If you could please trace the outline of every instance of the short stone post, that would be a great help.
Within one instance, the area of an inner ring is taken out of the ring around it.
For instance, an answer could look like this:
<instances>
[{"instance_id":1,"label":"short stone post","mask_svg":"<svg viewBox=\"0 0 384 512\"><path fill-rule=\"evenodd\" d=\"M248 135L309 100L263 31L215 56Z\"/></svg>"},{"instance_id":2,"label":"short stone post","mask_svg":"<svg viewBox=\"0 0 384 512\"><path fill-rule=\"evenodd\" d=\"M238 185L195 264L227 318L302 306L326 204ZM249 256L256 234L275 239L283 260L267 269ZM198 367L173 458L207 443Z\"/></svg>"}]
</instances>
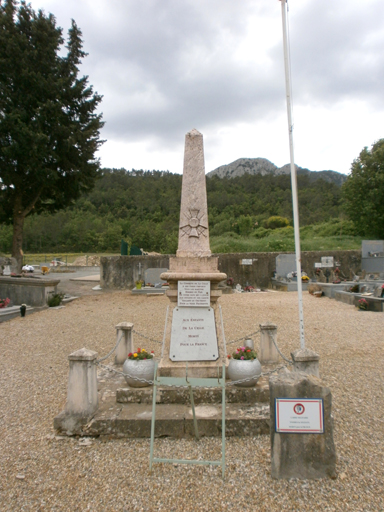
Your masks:
<instances>
[{"instance_id":1,"label":"short stone post","mask_svg":"<svg viewBox=\"0 0 384 512\"><path fill-rule=\"evenodd\" d=\"M69 362L69 374L68 381L67 400L65 410L54 418L54 427L58 430L65 432L69 435L78 434L82 433L82 426L86 424L92 418L98 407L97 375L95 362L97 357L97 353L86 348L82 348L68 356Z\"/></svg>"},{"instance_id":2,"label":"short stone post","mask_svg":"<svg viewBox=\"0 0 384 512\"><path fill-rule=\"evenodd\" d=\"M276 375L271 375L269 380L270 398L271 470L272 479L318 479L327 477L336 478L336 454L333 437L332 398L330 389L317 377L301 372L290 372L285 368ZM306 433L310 430L318 433Z\"/></svg>"},{"instance_id":3,"label":"short stone post","mask_svg":"<svg viewBox=\"0 0 384 512\"><path fill-rule=\"evenodd\" d=\"M124 363L127 358L127 354L134 351L133 342L133 334L132 332L134 324L127 322L120 322L116 327L116 331L117 337L116 342L121 337L120 342L116 350L115 359L114 361L116 365L120 365Z\"/></svg>"},{"instance_id":4,"label":"short stone post","mask_svg":"<svg viewBox=\"0 0 384 512\"><path fill-rule=\"evenodd\" d=\"M250 350L254 350L254 343L253 339L246 339L244 344L245 346L246 347L252 349Z\"/></svg>"},{"instance_id":5,"label":"short stone post","mask_svg":"<svg viewBox=\"0 0 384 512\"><path fill-rule=\"evenodd\" d=\"M68 356L69 362L69 367L68 390L66 409L67 413L79 414L83 416L90 416L95 412L98 406L97 381L97 375L95 361L97 357L97 353L86 348L82 348Z\"/></svg>"},{"instance_id":6,"label":"short stone post","mask_svg":"<svg viewBox=\"0 0 384 512\"><path fill-rule=\"evenodd\" d=\"M261 364L277 364L279 361L279 355L274 343L273 344L273 339L277 344L277 325L273 324L260 324L260 350L258 356L258 358Z\"/></svg>"},{"instance_id":7,"label":"short stone post","mask_svg":"<svg viewBox=\"0 0 384 512\"><path fill-rule=\"evenodd\" d=\"M293 361L293 371L298 372L303 372L307 374L316 375L314 376L319 377L319 355L307 348L299 349L291 353Z\"/></svg>"}]
</instances>

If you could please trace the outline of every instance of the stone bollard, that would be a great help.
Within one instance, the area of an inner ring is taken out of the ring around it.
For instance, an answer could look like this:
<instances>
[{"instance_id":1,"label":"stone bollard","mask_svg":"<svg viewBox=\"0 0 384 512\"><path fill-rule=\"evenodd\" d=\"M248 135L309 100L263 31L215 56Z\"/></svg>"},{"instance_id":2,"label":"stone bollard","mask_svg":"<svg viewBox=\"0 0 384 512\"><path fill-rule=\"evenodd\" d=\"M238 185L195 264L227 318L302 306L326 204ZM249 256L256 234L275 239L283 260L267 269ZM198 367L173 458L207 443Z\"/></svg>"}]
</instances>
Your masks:
<instances>
[{"instance_id":1,"label":"stone bollard","mask_svg":"<svg viewBox=\"0 0 384 512\"><path fill-rule=\"evenodd\" d=\"M116 365L120 365L124 363L127 358L127 354L134 351L133 342L133 334L132 332L134 324L127 322L122 322L116 325L117 338L116 343L121 335L121 340L116 350L115 359L114 361Z\"/></svg>"},{"instance_id":2,"label":"stone bollard","mask_svg":"<svg viewBox=\"0 0 384 512\"><path fill-rule=\"evenodd\" d=\"M319 355L307 348L299 349L291 353L293 361L293 370L296 372L303 372L307 374L316 375L314 376L319 377Z\"/></svg>"},{"instance_id":3,"label":"stone bollard","mask_svg":"<svg viewBox=\"0 0 384 512\"><path fill-rule=\"evenodd\" d=\"M244 344L245 346L246 347L252 349L250 350L254 350L254 343L253 339L246 339Z\"/></svg>"},{"instance_id":4,"label":"stone bollard","mask_svg":"<svg viewBox=\"0 0 384 512\"><path fill-rule=\"evenodd\" d=\"M97 375L95 361L97 357L97 353L86 348L82 348L68 356L69 364L68 392L67 397L66 411L75 414L80 414L84 416L91 416L96 410L98 405L97 384Z\"/></svg>"},{"instance_id":5,"label":"stone bollard","mask_svg":"<svg viewBox=\"0 0 384 512\"><path fill-rule=\"evenodd\" d=\"M317 377L302 372L283 370L276 375L271 375L269 383L270 395L271 474L274 479L318 479L327 477L336 478L336 454L333 437L333 419L331 414L332 398L330 389Z\"/></svg>"},{"instance_id":6,"label":"stone bollard","mask_svg":"<svg viewBox=\"0 0 384 512\"><path fill-rule=\"evenodd\" d=\"M97 353L86 348L82 348L68 356L69 362L69 374L68 381L67 400L65 410L54 418L54 427L58 430L66 432L69 435L81 433L81 427L89 421L97 410L98 404L97 375L95 361L97 357Z\"/></svg>"},{"instance_id":7,"label":"stone bollard","mask_svg":"<svg viewBox=\"0 0 384 512\"><path fill-rule=\"evenodd\" d=\"M277 350L272 340L272 337L277 342L277 325L273 324L260 324L260 351L258 355L258 358L261 364L277 364L279 361L279 355Z\"/></svg>"}]
</instances>

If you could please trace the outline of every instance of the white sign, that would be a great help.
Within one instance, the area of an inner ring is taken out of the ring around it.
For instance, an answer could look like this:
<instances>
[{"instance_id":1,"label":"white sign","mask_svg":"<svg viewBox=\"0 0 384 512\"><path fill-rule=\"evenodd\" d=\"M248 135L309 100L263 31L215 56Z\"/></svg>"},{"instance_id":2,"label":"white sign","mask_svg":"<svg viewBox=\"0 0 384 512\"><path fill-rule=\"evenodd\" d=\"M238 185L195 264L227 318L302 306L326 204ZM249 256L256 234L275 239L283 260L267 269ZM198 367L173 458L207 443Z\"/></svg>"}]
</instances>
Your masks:
<instances>
[{"instance_id":1,"label":"white sign","mask_svg":"<svg viewBox=\"0 0 384 512\"><path fill-rule=\"evenodd\" d=\"M322 268L322 263L316 263L314 264L315 268Z\"/></svg>"},{"instance_id":2,"label":"white sign","mask_svg":"<svg viewBox=\"0 0 384 512\"><path fill-rule=\"evenodd\" d=\"M252 259L242 259L241 262L242 265L252 265L253 261Z\"/></svg>"},{"instance_id":3,"label":"white sign","mask_svg":"<svg viewBox=\"0 0 384 512\"><path fill-rule=\"evenodd\" d=\"M178 281L178 307L210 307L210 281Z\"/></svg>"},{"instance_id":4,"label":"white sign","mask_svg":"<svg viewBox=\"0 0 384 512\"><path fill-rule=\"evenodd\" d=\"M334 258L332 257L321 257L321 264L323 268L330 267L331 269L334 265Z\"/></svg>"},{"instance_id":5,"label":"white sign","mask_svg":"<svg viewBox=\"0 0 384 512\"><path fill-rule=\"evenodd\" d=\"M214 312L212 308L175 308L173 312L171 336L170 349L170 359L173 361L213 361L218 359L218 345L216 332Z\"/></svg>"},{"instance_id":6,"label":"white sign","mask_svg":"<svg viewBox=\"0 0 384 512\"><path fill-rule=\"evenodd\" d=\"M324 433L324 422L323 399L311 398L296 398L292 399L282 398L275 398L275 429L277 433Z\"/></svg>"}]
</instances>

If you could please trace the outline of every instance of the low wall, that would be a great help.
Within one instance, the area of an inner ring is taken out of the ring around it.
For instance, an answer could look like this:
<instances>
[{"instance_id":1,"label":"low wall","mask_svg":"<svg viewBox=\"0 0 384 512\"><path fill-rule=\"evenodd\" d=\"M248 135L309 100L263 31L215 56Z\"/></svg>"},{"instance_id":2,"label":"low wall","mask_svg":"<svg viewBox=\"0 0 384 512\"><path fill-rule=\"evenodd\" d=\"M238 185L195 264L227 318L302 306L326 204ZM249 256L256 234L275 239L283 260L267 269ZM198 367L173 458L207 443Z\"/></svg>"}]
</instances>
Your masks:
<instances>
[{"instance_id":1,"label":"low wall","mask_svg":"<svg viewBox=\"0 0 384 512\"><path fill-rule=\"evenodd\" d=\"M14 305L18 305L25 304L31 306L45 306L50 295L57 293L57 286L61 280L57 279L45 279L23 278L19 278L0 276L0 298L8 298L12 301Z\"/></svg>"},{"instance_id":2,"label":"low wall","mask_svg":"<svg viewBox=\"0 0 384 512\"><path fill-rule=\"evenodd\" d=\"M228 278L233 278L235 284L239 283L243 286L250 285L256 287L266 288L271 287L271 282L276 266L276 258L281 252L272 253L241 253L215 254L219 259L219 271L227 274ZM144 272L149 268L169 268L169 258L174 255L162 255L160 256L123 256L101 257L100 284L102 288L121 289L130 289L134 287L136 280L144 277ZM340 271L348 277L351 269L355 274L361 270L361 251L307 251L301 253L302 268L310 277L314 277L314 264L320 262L322 256L333 256L335 261L340 262Z\"/></svg>"}]
</instances>

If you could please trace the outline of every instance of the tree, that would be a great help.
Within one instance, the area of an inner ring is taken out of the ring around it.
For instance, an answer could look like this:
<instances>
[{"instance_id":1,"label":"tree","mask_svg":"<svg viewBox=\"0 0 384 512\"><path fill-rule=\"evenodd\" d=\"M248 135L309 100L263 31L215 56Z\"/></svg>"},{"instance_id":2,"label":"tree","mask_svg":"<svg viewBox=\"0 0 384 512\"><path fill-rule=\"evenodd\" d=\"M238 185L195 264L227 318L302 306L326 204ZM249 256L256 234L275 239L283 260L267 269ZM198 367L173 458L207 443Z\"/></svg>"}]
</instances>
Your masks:
<instances>
[{"instance_id":1,"label":"tree","mask_svg":"<svg viewBox=\"0 0 384 512\"><path fill-rule=\"evenodd\" d=\"M57 27L53 14L46 15L40 9L37 14L23 1L19 4L14 0L0 1L1 26L0 32L0 221L13 225L12 256L16 257L20 267L22 262L23 225L26 215L45 211L52 212L63 208L79 197L82 193L91 189L99 173L99 162L95 157L95 152L103 142L99 137L99 131L103 125L102 114L97 114L96 109L102 98L88 84L88 76L78 77L80 61L86 55L82 50L81 32L73 20L68 35L66 56L62 54L63 37L61 28Z\"/></svg>"},{"instance_id":2,"label":"tree","mask_svg":"<svg viewBox=\"0 0 384 512\"><path fill-rule=\"evenodd\" d=\"M384 139L380 139L372 145L372 149L364 148L361 152L358 158L353 161L351 168L351 172L342 188L343 198L343 208L355 225L360 234L376 238L384 238Z\"/></svg>"}]
</instances>

